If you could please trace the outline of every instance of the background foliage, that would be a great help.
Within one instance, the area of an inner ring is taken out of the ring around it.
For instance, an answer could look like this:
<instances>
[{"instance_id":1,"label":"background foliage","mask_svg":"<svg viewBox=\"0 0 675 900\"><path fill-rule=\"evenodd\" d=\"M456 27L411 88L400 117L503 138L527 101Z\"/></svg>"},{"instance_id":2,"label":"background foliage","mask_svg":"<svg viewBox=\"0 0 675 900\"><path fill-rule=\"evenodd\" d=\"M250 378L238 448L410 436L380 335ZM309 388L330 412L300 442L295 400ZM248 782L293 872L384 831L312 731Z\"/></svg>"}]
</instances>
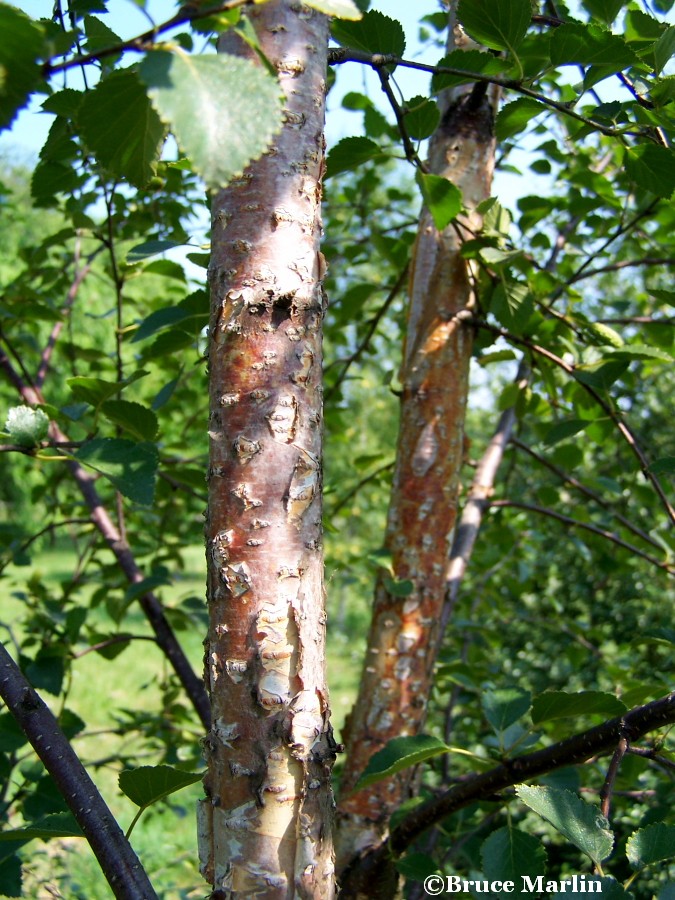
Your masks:
<instances>
[{"instance_id":1,"label":"background foliage","mask_svg":"<svg viewBox=\"0 0 675 900\"><path fill-rule=\"evenodd\" d=\"M499 179L507 197L485 204L485 228L464 250L476 265L477 310L474 386L467 424L465 492L501 411L514 407L518 420L443 647L426 731L437 743L396 748L380 769L426 760L420 797L428 797L513 753L542 746L667 692L672 681L672 514L666 498L673 472L673 234L673 34L667 0L644 5L587 0L577 7L546 3L533 24L531 3L461 1L459 16L472 38L493 49L445 58L442 42L446 14L427 4L414 43L452 72L417 73L415 87L386 110L376 90L338 92L351 136L329 148L324 219L330 305L326 320L326 561L331 621L329 671L338 726L353 697L375 570L387 562L380 549L396 430L397 372L404 333L405 283L421 200L420 187L438 222L458 214L457 198L414 172L439 116L432 97L441 87L486 76L503 83L504 99L496 124ZM67 446L49 439L41 416L22 411L15 378L0 382L0 408L6 420L0 486L3 639L50 704L124 825L131 823L136 807L116 787L120 770L164 763L189 772L199 769L201 729L135 602L144 591L155 590L197 670L205 628L201 536L205 500L207 372L203 352L208 309L204 273L208 258L206 185L231 176L269 144L279 110L274 85L265 71L189 51L209 49L215 27L241 27L236 7L191 20L182 6L167 49L147 50L139 64L117 47L104 0L76 0L39 23L10 5L0 5L0 65L13 75L0 90L0 120L6 127L33 90L54 121L35 165L3 163L0 211L0 340L9 368L45 394L40 409L68 435ZM429 871L502 879L509 868L558 877L599 868L614 878L605 889L668 899L673 893L673 758L665 734L623 759L614 787L611 840L595 817L608 760L556 771L532 787L471 805L445 820L400 861L410 896L420 896L418 879ZM107 888L80 838L57 838L43 843L15 837L0 843L0 890L8 896L108 897ZM203 895L193 855L192 788L167 798L144 814L132 838L163 898ZM9 830L67 809L6 711L0 715L0 804ZM145 581L130 586L85 507L67 465L74 459L98 474L97 488L144 571ZM405 35L392 10L334 24L334 36L355 58L376 52L405 57ZM208 130L223 121L242 125L223 153L210 150L224 135ZM178 66L181 89L163 93L163 79ZM195 90L204 90L208 115L194 117ZM228 99L244 95L245 110Z\"/></svg>"}]
</instances>

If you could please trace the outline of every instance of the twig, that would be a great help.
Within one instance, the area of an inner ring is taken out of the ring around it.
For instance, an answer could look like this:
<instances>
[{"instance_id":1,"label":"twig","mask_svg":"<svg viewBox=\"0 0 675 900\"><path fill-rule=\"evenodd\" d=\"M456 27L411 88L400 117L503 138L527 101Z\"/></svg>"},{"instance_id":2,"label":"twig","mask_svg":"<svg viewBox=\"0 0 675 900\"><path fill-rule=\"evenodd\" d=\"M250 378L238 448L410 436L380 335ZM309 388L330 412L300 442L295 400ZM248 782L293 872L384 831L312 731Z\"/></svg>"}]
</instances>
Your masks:
<instances>
[{"instance_id":1,"label":"twig","mask_svg":"<svg viewBox=\"0 0 675 900\"><path fill-rule=\"evenodd\" d=\"M26 679L4 646L0 643L0 695L22 729L57 786L88 841L115 896L121 900L159 900L138 858L58 724L51 712Z\"/></svg>"},{"instance_id":2,"label":"twig","mask_svg":"<svg viewBox=\"0 0 675 900\"><path fill-rule=\"evenodd\" d=\"M600 808L603 816L608 820L610 815L611 801L615 782L621 762L628 749L628 742L624 736L619 741L617 746L611 759L603 785L600 791Z\"/></svg>"},{"instance_id":3,"label":"twig","mask_svg":"<svg viewBox=\"0 0 675 900\"><path fill-rule=\"evenodd\" d=\"M412 143L406 127L404 114L391 88L389 74L385 67L377 66L373 66L379 78L383 92L384 92L389 102L395 117L407 160L410 162L423 173L428 173L428 167L420 158Z\"/></svg>"},{"instance_id":4,"label":"twig","mask_svg":"<svg viewBox=\"0 0 675 900\"><path fill-rule=\"evenodd\" d=\"M474 83L479 82L495 85L501 89L510 90L537 101L546 106L585 124L606 136L613 137L649 137L652 132L645 129L634 131L607 126L576 111L567 104L553 99L524 86L520 80L504 79L454 67L430 65L403 59L393 54L373 54L351 48L340 48L330 47L328 53L328 65L336 65L351 62L365 63L376 69L391 65L395 65L436 74L446 74L464 78Z\"/></svg>"},{"instance_id":5,"label":"twig","mask_svg":"<svg viewBox=\"0 0 675 900\"><path fill-rule=\"evenodd\" d=\"M511 444L520 450L526 453L558 477L564 483L569 485L608 511L612 517L638 537L657 549L662 550L662 545L648 534L638 527L627 518L612 509L611 504L594 491L572 476L561 469L518 439L511 437Z\"/></svg>"},{"instance_id":6,"label":"twig","mask_svg":"<svg viewBox=\"0 0 675 900\"><path fill-rule=\"evenodd\" d=\"M675 524L675 510L668 499L658 478L650 471L649 462L637 441L632 431L613 407L604 400L593 387L581 381L577 381L612 421L639 462L641 471L647 480L651 483L661 502L663 507L672 523ZM576 380L575 367L567 363L551 351L526 339L513 334L498 326L494 326L481 319L475 323L480 327L499 335L508 341L528 348L533 352L549 360Z\"/></svg>"},{"instance_id":7,"label":"twig","mask_svg":"<svg viewBox=\"0 0 675 900\"><path fill-rule=\"evenodd\" d=\"M675 566L660 560L621 538L615 534L599 527L567 516L552 509L518 501L506 500L497 500L490 503L491 508L505 508L510 507L543 515L557 520L570 527L583 529L605 539L642 558L671 575L675 575Z\"/></svg>"},{"instance_id":8,"label":"twig","mask_svg":"<svg viewBox=\"0 0 675 900\"><path fill-rule=\"evenodd\" d=\"M618 271L625 268L631 267L654 266L662 265L665 266L675 266L675 258L658 258L644 257L646 258L620 261L580 273L574 275L567 283L574 284L581 280L599 275L604 273Z\"/></svg>"},{"instance_id":9,"label":"twig","mask_svg":"<svg viewBox=\"0 0 675 900\"><path fill-rule=\"evenodd\" d=\"M396 298L406 282L408 274L408 264L406 264L388 294L383 303L371 319L366 334L352 354L339 361L343 366L342 370L335 381L325 393L325 401L329 400L336 392L345 379L348 371L352 364L358 361L367 348L382 318Z\"/></svg>"},{"instance_id":10,"label":"twig","mask_svg":"<svg viewBox=\"0 0 675 900\"><path fill-rule=\"evenodd\" d=\"M156 635L158 644L171 664L205 728L210 729L210 705L202 680L197 676L182 649L165 615L160 601L153 592L147 591L139 598L139 602ZM129 546L121 537L106 509L95 487L94 478L75 459L71 459L67 464L90 512L91 519L115 556L120 567L131 584L138 584L145 579ZM44 402L40 391L23 381L4 352L0 349L0 364L27 404L34 406ZM53 420L49 427L50 438L59 442L68 441L66 436Z\"/></svg>"},{"instance_id":11,"label":"twig","mask_svg":"<svg viewBox=\"0 0 675 900\"><path fill-rule=\"evenodd\" d=\"M177 14L168 20L127 41L121 42L88 54L79 55L63 62L54 64L48 61L42 65L42 73L46 77L61 71L99 61L104 58L127 51L142 52L152 44L158 36L176 27L245 5L249 0L229 0L218 5L201 4L197 0L194 4L186 3Z\"/></svg>"},{"instance_id":12,"label":"twig","mask_svg":"<svg viewBox=\"0 0 675 900\"><path fill-rule=\"evenodd\" d=\"M395 464L394 462L390 462L381 466L368 475L359 480L348 492L339 499L335 506L331 508L328 514L328 519L332 519L359 491L362 487L374 480L383 473L392 470Z\"/></svg>"}]
</instances>

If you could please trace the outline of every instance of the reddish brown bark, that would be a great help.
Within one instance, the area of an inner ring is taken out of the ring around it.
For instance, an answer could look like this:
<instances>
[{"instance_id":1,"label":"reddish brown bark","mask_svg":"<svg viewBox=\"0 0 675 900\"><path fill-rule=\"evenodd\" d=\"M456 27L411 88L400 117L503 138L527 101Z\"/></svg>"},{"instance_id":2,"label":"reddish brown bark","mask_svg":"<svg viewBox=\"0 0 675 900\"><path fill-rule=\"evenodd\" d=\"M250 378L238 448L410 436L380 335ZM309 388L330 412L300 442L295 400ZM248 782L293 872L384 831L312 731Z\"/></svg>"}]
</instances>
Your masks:
<instances>
[{"instance_id":1,"label":"reddish brown bark","mask_svg":"<svg viewBox=\"0 0 675 900\"><path fill-rule=\"evenodd\" d=\"M211 267L209 515L206 528L210 622L205 659L213 725L204 745L209 768L205 781L206 799L200 803L200 852L203 873L219 897L330 898L334 892L331 832L332 800L330 781L333 750L324 667L325 629L321 521L322 389L321 385L322 259L319 249L327 20L307 7L287 0L273 0L249 11L262 48L278 72L285 99L283 127L272 149L214 199ZM220 49L251 55L245 46L229 42Z\"/></svg>"},{"instance_id":2,"label":"reddish brown bark","mask_svg":"<svg viewBox=\"0 0 675 900\"><path fill-rule=\"evenodd\" d=\"M462 242L473 237L481 225L474 208L490 194L494 155L492 100L478 88L448 96L442 121L430 144L429 171L448 178L461 189L468 214L439 234L427 210L422 213L412 264L407 337L400 377L403 387L397 457L385 542L390 551L395 582L411 581L413 589L404 597L396 596L384 571L378 581L361 688L347 730L348 757L339 809L338 860L340 867L368 846L376 846L384 837L390 815L410 793L410 770L354 794L354 787L371 756L395 736L416 734L424 722L438 640L438 629L446 584L447 564L456 518L457 498L463 450L463 432L472 342L471 311L475 302L470 269L461 255Z\"/></svg>"}]
</instances>

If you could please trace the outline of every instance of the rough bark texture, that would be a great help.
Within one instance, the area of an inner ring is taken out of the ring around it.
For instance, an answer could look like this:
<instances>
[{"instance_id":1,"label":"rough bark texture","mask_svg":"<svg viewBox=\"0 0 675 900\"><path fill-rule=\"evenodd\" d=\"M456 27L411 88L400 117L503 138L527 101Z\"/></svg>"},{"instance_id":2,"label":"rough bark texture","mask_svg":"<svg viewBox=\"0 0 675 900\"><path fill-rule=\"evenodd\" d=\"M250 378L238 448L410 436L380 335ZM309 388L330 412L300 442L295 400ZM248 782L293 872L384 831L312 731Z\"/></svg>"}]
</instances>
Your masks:
<instances>
[{"instance_id":1,"label":"rough bark texture","mask_svg":"<svg viewBox=\"0 0 675 900\"><path fill-rule=\"evenodd\" d=\"M410 795L410 771L355 793L353 788L371 756L395 736L416 734L424 722L438 640L438 628L445 590L447 562L455 525L472 336L470 321L474 299L469 268L460 254L463 241L472 238L482 223L472 209L490 194L494 155L492 102L479 87L446 97L443 119L430 144L429 171L451 179L461 190L469 215L439 234L428 211L423 211L412 263L407 337L401 373L403 389L397 456L385 542L392 555L395 581L412 581L413 589L405 598L391 594L384 574L378 581L362 681L347 733L348 760L339 809L338 868L384 839L390 814Z\"/></svg>"},{"instance_id":2,"label":"rough bark texture","mask_svg":"<svg viewBox=\"0 0 675 900\"><path fill-rule=\"evenodd\" d=\"M334 893L330 771L334 757L325 674L325 624L321 530L322 383L321 332L323 312L320 204L328 20L307 7L288 0L273 0L248 11L264 52L278 71L284 99L284 125L272 149L214 199L211 267L209 512L206 527L210 624L205 653L205 678L211 699L212 727L203 745L209 768L199 809L201 871L214 888L214 898L331 898ZM248 49L229 40L220 50L249 55Z\"/></svg>"}]
</instances>

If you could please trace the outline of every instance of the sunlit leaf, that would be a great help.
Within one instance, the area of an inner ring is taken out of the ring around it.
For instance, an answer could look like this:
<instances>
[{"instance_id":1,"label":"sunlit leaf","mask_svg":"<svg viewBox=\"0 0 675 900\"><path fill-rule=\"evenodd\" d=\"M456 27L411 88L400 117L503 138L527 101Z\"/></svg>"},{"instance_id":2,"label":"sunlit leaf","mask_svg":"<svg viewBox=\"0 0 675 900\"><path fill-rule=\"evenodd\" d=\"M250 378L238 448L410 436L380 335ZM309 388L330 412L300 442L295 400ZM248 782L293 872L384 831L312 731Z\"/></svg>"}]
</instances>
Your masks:
<instances>
[{"instance_id":1,"label":"sunlit leaf","mask_svg":"<svg viewBox=\"0 0 675 900\"><path fill-rule=\"evenodd\" d=\"M612 852L614 837L606 819L597 808L586 803L574 792L546 787L538 787L519 785L516 788L517 797L531 809L545 819L597 865Z\"/></svg>"},{"instance_id":2,"label":"sunlit leaf","mask_svg":"<svg viewBox=\"0 0 675 900\"><path fill-rule=\"evenodd\" d=\"M638 868L669 859L675 858L675 826L659 823L655 823L633 833L628 839L626 846L626 854L632 866Z\"/></svg>"},{"instance_id":3,"label":"sunlit leaf","mask_svg":"<svg viewBox=\"0 0 675 900\"><path fill-rule=\"evenodd\" d=\"M481 704L485 715L488 721L497 732L502 732L528 712L531 704L531 697L529 692L516 687L496 688L482 695Z\"/></svg>"},{"instance_id":4,"label":"sunlit leaf","mask_svg":"<svg viewBox=\"0 0 675 900\"><path fill-rule=\"evenodd\" d=\"M159 459L156 445L149 442L136 443L128 440L112 438L95 438L82 445L75 455L77 460L105 476L124 496L141 505L151 505L153 501L155 477Z\"/></svg>"},{"instance_id":5,"label":"sunlit leaf","mask_svg":"<svg viewBox=\"0 0 675 900\"><path fill-rule=\"evenodd\" d=\"M342 45L374 54L391 54L398 57L402 57L404 53L406 44L404 31L400 22L376 10L368 10L359 21L343 21L337 20L332 23L332 37Z\"/></svg>"},{"instance_id":6,"label":"sunlit leaf","mask_svg":"<svg viewBox=\"0 0 675 900\"><path fill-rule=\"evenodd\" d=\"M195 773L182 770L166 765L144 766L131 770L125 770L120 773L118 779L119 786L123 793L138 806L142 808L160 800L181 789L197 782L203 778L203 773Z\"/></svg>"},{"instance_id":7,"label":"sunlit leaf","mask_svg":"<svg viewBox=\"0 0 675 900\"><path fill-rule=\"evenodd\" d=\"M457 11L458 18L468 34L481 44L492 49L514 51L524 37L531 22L532 10L530 0L460 0Z\"/></svg>"},{"instance_id":8,"label":"sunlit leaf","mask_svg":"<svg viewBox=\"0 0 675 900\"><path fill-rule=\"evenodd\" d=\"M38 60L43 49L43 35L41 26L14 6L0 3L0 128L5 128L11 124L19 110L25 105L30 94L42 80Z\"/></svg>"},{"instance_id":9,"label":"sunlit leaf","mask_svg":"<svg viewBox=\"0 0 675 900\"><path fill-rule=\"evenodd\" d=\"M439 739L429 735L421 734L414 736L406 736L395 738L389 741L383 749L374 754L370 760L355 789L359 790L371 784L375 783L400 771L447 752L449 748Z\"/></svg>"},{"instance_id":10,"label":"sunlit leaf","mask_svg":"<svg viewBox=\"0 0 675 900\"><path fill-rule=\"evenodd\" d=\"M612 694L595 691L584 691L576 693L569 693L561 691L547 691L534 699L532 706L532 720L535 725L544 721L584 715L599 714L608 717L619 715L627 710L624 703Z\"/></svg>"},{"instance_id":11,"label":"sunlit leaf","mask_svg":"<svg viewBox=\"0 0 675 900\"><path fill-rule=\"evenodd\" d=\"M225 54L191 55L178 51L155 50L147 54L139 69L140 77L147 87L149 97L161 118L170 128L182 149L190 159L195 171L201 175L209 187L217 188L226 184L268 148L281 126L281 97L278 82L263 68L249 60Z\"/></svg>"},{"instance_id":12,"label":"sunlit leaf","mask_svg":"<svg viewBox=\"0 0 675 900\"><path fill-rule=\"evenodd\" d=\"M421 191L424 202L432 216L436 228L440 231L445 229L462 210L462 194L459 188L446 178L432 174L424 174L418 171L415 176Z\"/></svg>"}]
</instances>

